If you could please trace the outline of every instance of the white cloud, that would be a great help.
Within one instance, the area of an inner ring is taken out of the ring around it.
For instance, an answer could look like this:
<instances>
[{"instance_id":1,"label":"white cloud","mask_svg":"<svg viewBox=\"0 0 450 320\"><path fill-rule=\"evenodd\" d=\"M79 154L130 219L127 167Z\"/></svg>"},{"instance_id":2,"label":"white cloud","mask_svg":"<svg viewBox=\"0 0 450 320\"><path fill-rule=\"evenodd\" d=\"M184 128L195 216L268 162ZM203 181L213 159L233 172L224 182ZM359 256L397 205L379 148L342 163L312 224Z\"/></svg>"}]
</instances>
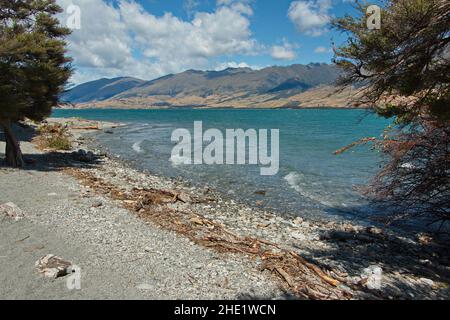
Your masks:
<instances>
[{"instance_id":1,"label":"white cloud","mask_svg":"<svg viewBox=\"0 0 450 320\"><path fill-rule=\"evenodd\" d=\"M331 52L331 49L329 48L327 48L323 46L318 46L320 47L315 48L314 52L317 53L324 53Z\"/></svg>"},{"instance_id":2,"label":"white cloud","mask_svg":"<svg viewBox=\"0 0 450 320\"><path fill-rule=\"evenodd\" d=\"M288 16L292 22L296 25L297 29L301 32L311 36L319 36L327 32L327 25L330 21L330 16L329 11L331 8L331 0L305 0L301 1L296 1L292 2L288 11Z\"/></svg>"},{"instance_id":3,"label":"white cloud","mask_svg":"<svg viewBox=\"0 0 450 320\"><path fill-rule=\"evenodd\" d=\"M69 53L74 59L77 72L71 80L76 83L101 77L110 77L127 75L148 79L193 68L203 69L215 67L210 65L214 59L234 55L255 55L261 48L257 41L252 37L249 17L254 13L246 1L218 0L218 6L214 12L196 12L190 20L183 20L168 13L161 16L154 15L144 10L142 6L133 0L119 0L115 6L102 0L56 0L64 8L73 3L81 8L81 30L74 30L69 39ZM60 20L64 22L67 17L63 13Z\"/></svg>"},{"instance_id":4,"label":"white cloud","mask_svg":"<svg viewBox=\"0 0 450 320\"><path fill-rule=\"evenodd\" d=\"M81 30L74 30L69 39L69 46L70 54L75 57L77 65L91 67L117 67L128 62L127 60L131 53L131 40L128 35L124 26L120 20L120 13L114 8L99 0L80 0L73 3L81 7ZM65 8L72 4L72 0L58 0L58 4ZM66 17L62 15L61 22Z\"/></svg>"},{"instance_id":5,"label":"white cloud","mask_svg":"<svg viewBox=\"0 0 450 320\"><path fill-rule=\"evenodd\" d=\"M217 64L217 66L213 69L216 71L220 71L224 70L228 68L250 68L254 70L258 70L263 68L263 67L255 65L250 65L245 62L241 62L239 63L234 61L230 61L228 62L224 62Z\"/></svg>"},{"instance_id":6,"label":"white cloud","mask_svg":"<svg viewBox=\"0 0 450 320\"><path fill-rule=\"evenodd\" d=\"M296 53L294 50L295 46L289 43L285 40L284 41L283 45L274 45L271 49L271 54L272 58L279 60L292 60L296 58Z\"/></svg>"}]
</instances>

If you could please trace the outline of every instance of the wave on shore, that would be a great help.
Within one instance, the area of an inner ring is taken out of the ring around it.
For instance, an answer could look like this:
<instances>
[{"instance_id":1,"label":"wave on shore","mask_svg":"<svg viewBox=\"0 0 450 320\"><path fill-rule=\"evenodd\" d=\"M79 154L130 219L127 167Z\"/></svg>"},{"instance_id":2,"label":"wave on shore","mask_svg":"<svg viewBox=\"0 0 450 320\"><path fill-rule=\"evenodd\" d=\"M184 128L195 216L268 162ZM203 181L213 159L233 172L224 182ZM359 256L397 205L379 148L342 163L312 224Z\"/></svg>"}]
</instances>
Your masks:
<instances>
[{"instance_id":1,"label":"wave on shore","mask_svg":"<svg viewBox=\"0 0 450 320\"><path fill-rule=\"evenodd\" d=\"M144 152L144 151L141 146L141 144L145 141L143 140L136 142L132 145L132 148L135 152L140 154Z\"/></svg>"},{"instance_id":2,"label":"wave on shore","mask_svg":"<svg viewBox=\"0 0 450 320\"><path fill-rule=\"evenodd\" d=\"M326 206L331 207L334 205L329 201L323 199L324 195L316 194L311 192L306 189L311 189L311 185L317 185L317 182L308 182L304 174L297 172L291 172L283 178L288 184L291 188L298 192L302 196L318 202Z\"/></svg>"}]
</instances>

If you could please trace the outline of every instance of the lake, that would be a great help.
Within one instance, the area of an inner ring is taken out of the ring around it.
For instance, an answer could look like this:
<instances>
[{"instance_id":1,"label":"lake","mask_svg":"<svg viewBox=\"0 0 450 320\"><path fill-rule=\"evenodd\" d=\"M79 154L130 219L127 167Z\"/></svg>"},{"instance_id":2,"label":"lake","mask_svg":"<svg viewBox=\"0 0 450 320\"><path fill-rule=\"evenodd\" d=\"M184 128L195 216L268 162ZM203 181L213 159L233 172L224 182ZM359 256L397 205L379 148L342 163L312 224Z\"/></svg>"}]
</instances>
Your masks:
<instances>
[{"instance_id":1,"label":"lake","mask_svg":"<svg viewBox=\"0 0 450 320\"><path fill-rule=\"evenodd\" d=\"M234 199L282 213L288 213L310 218L336 219L340 217L363 219L373 211L363 198L354 190L355 186L367 183L380 167L383 158L368 146L359 146L339 156L334 155L333 152L355 141L365 137L380 136L390 121L379 117L365 110L353 109L253 110L233 110L176 109L162 110L112 110L108 109L66 110L54 110L53 117L81 117L87 119L122 122L128 125L113 130L115 134L99 133L96 137L98 142L110 151L140 168L156 174L173 177L181 177L195 185L208 185ZM225 132L226 129L280 129L280 165L278 174L271 176L261 176L259 165L184 165L170 161L172 149L175 145L171 140L172 131L179 128L186 128L193 131L194 121L203 121L203 129L216 128Z\"/></svg>"}]
</instances>

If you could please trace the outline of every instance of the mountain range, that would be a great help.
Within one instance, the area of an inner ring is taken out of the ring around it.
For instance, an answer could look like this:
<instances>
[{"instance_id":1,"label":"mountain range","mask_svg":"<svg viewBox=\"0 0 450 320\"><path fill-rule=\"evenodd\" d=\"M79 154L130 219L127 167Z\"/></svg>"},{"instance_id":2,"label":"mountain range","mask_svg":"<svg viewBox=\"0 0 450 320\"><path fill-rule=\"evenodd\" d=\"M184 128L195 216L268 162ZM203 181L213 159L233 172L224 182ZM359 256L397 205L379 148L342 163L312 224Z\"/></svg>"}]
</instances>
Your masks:
<instances>
[{"instance_id":1,"label":"mountain range","mask_svg":"<svg viewBox=\"0 0 450 320\"><path fill-rule=\"evenodd\" d=\"M319 106L338 107L347 107L349 103L350 92L346 90L337 93L333 85L341 72L333 65L321 63L312 63L307 65L276 66L257 70L253 70L249 68L230 68L220 71L206 71L188 70L181 73L167 75L163 77L149 81L128 77L109 79L104 78L79 85L64 93L62 100L70 103L79 108L159 108L182 107L202 107L206 108L223 107L270 108L295 107L315 107Z\"/></svg>"}]
</instances>

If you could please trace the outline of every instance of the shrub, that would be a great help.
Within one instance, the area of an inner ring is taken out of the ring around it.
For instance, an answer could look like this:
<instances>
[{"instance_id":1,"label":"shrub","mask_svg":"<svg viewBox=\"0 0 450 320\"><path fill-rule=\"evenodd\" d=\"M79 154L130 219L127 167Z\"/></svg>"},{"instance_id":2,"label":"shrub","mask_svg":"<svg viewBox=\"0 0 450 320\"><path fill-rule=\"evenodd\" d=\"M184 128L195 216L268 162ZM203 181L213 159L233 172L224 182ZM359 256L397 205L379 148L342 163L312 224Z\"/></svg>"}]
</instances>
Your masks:
<instances>
[{"instance_id":1,"label":"shrub","mask_svg":"<svg viewBox=\"0 0 450 320\"><path fill-rule=\"evenodd\" d=\"M60 150L71 150L72 148L70 137L72 137L68 131L67 127L63 126L60 124L54 124L52 125L46 124L39 126L38 131L39 135L37 139L37 143L39 147L43 149Z\"/></svg>"}]
</instances>

